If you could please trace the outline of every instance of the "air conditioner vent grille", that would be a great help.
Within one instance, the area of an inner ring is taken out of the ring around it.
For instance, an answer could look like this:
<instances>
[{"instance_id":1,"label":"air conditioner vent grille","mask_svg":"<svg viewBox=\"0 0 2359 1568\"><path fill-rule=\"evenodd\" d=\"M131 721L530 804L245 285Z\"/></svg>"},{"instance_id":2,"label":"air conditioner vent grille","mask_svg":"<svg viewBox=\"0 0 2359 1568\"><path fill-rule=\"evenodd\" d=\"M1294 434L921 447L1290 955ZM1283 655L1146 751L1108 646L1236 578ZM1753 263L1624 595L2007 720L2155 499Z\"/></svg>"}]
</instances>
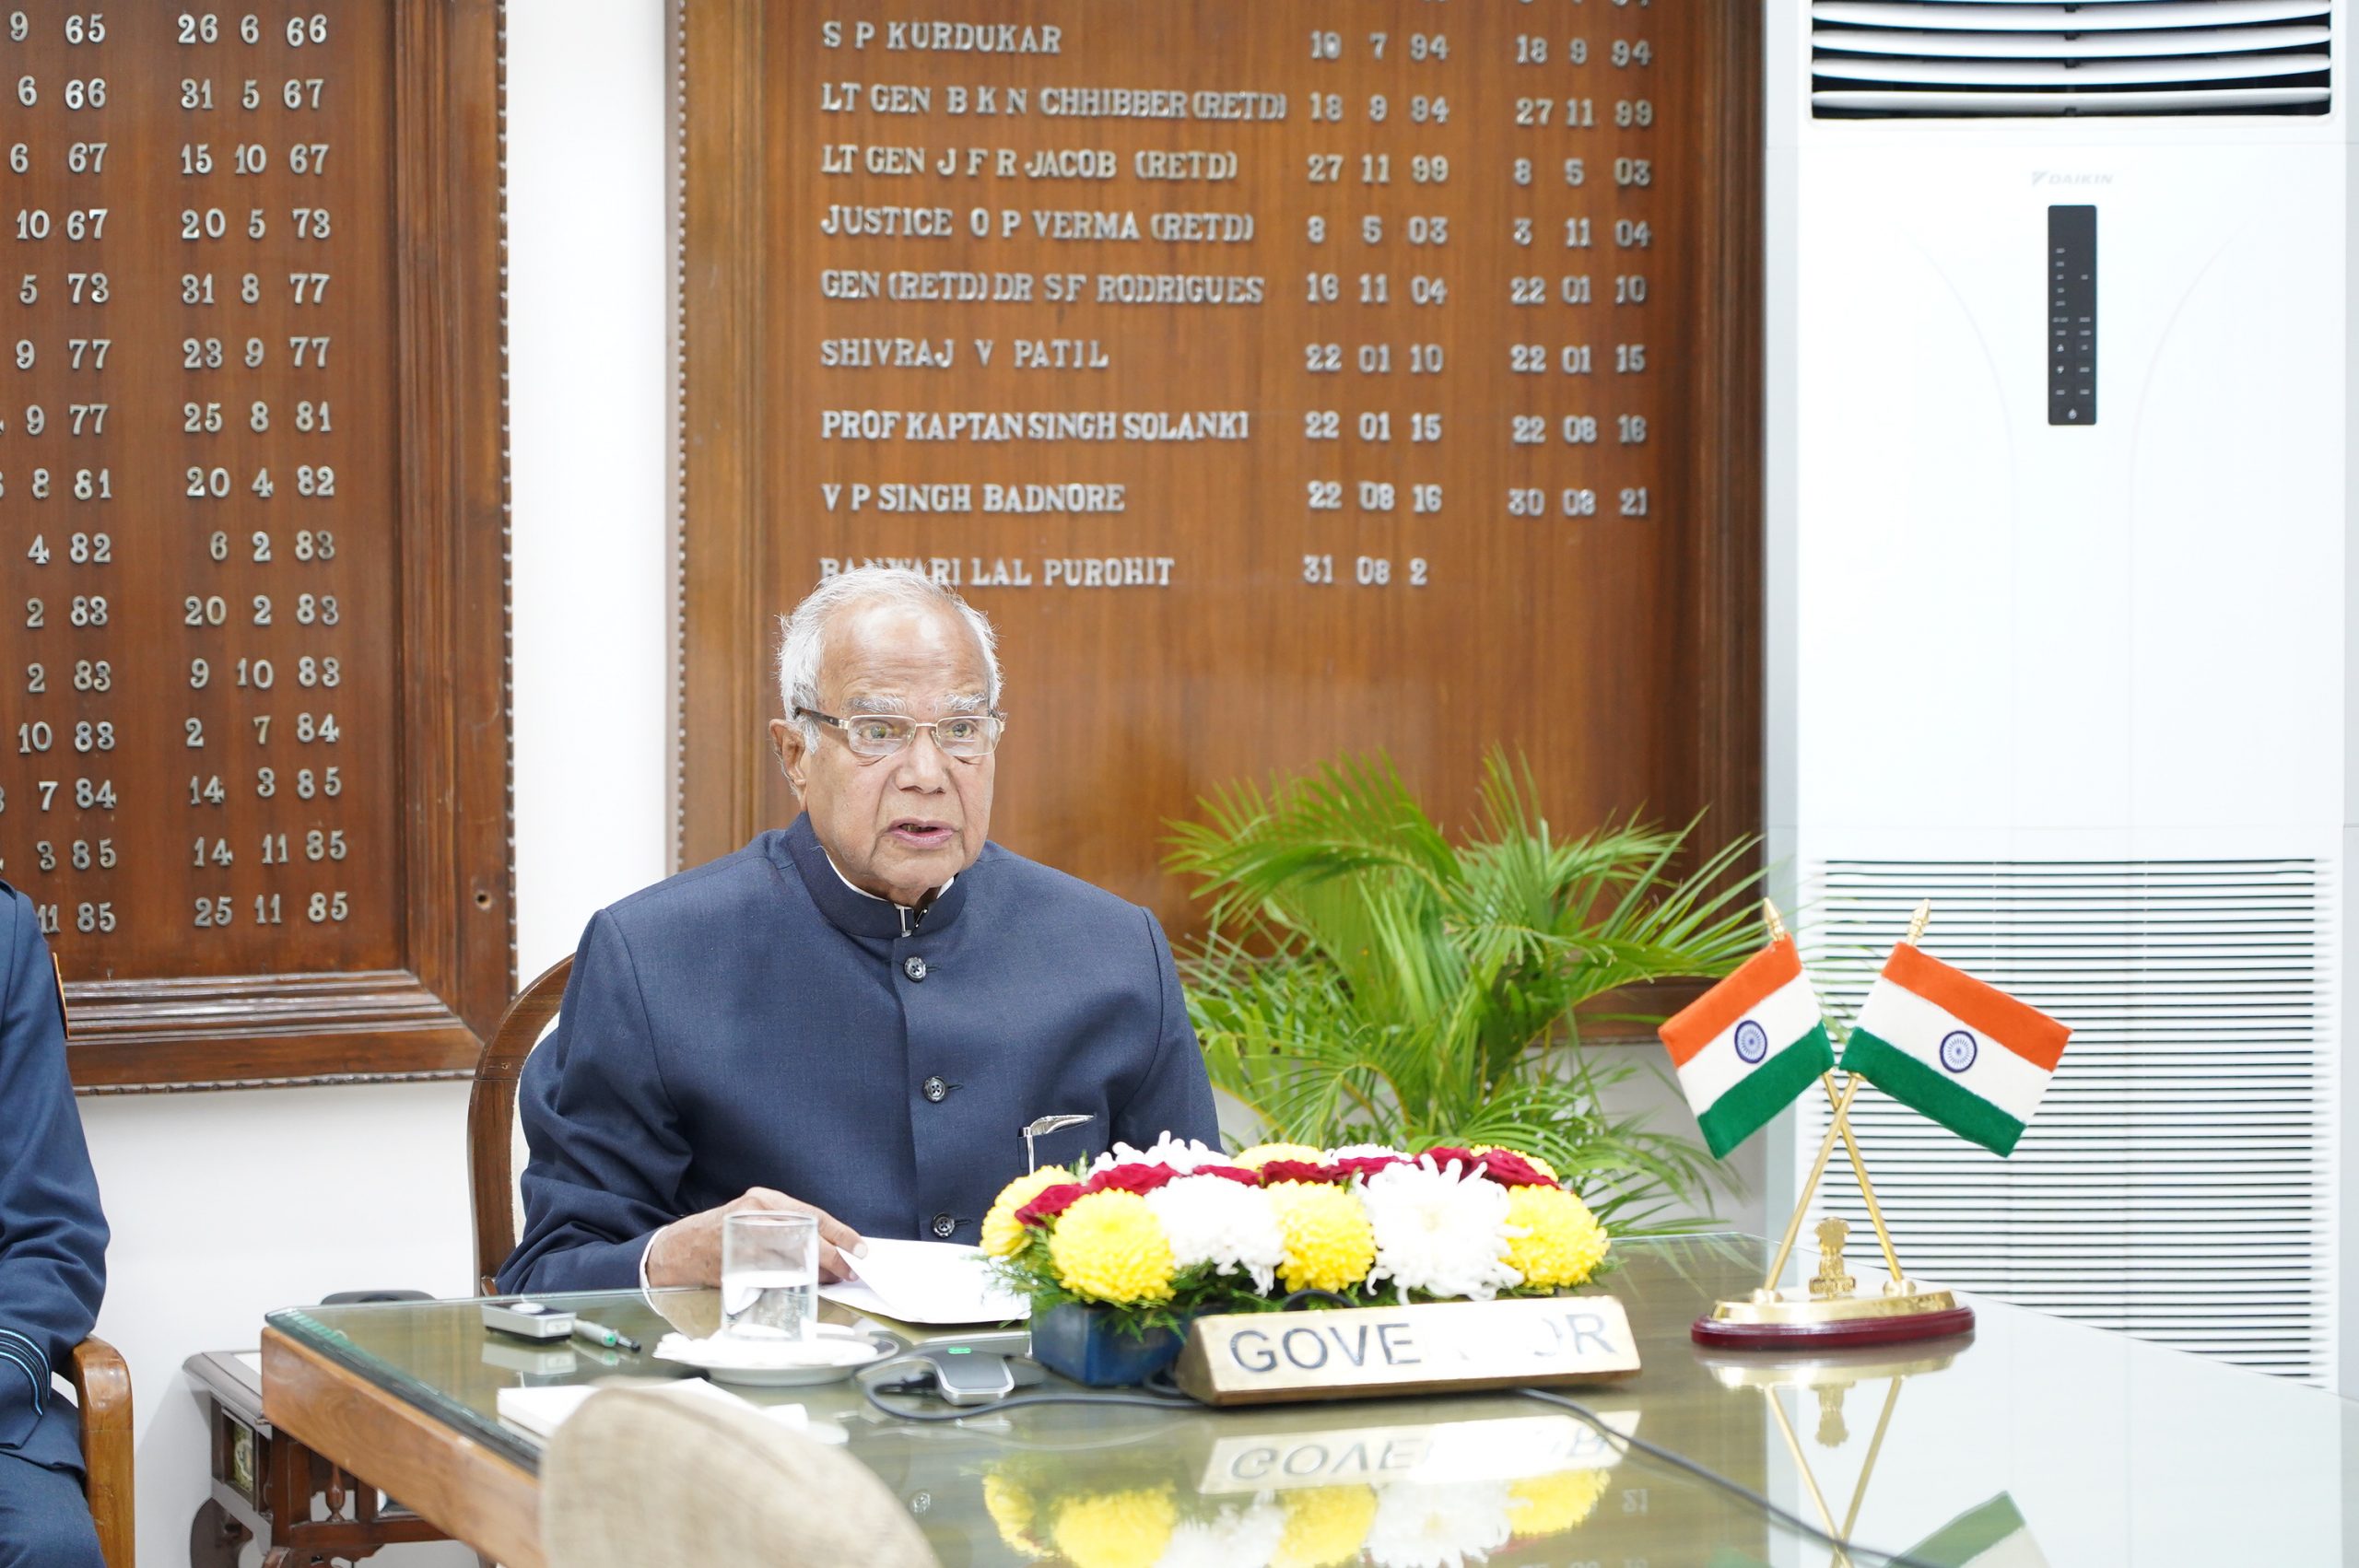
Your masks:
<instances>
[{"instance_id":1,"label":"air conditioner vent grille","mask_svg":"<svg viewBox=\"0 0 2359 1568\"><path fill-rule=\"evenodd\" d=\"M1822 862L1805 943L1830 1014L1849 1018L1919 897L1935 905L1927 950L2067 1022L2075 1032L2036 1118L2012 1159L1999 1160L1865 1086L1854 1106L1858 1136L1907 1267L1919 1276L2284 1375L2322 1382L2332 1369L2334 935L2318 862L2293 860L2114 862ZM1831 1164L1819 1206L1853 1223L1855 1258L1875 1257L1855 1184L1841 1157ZM1813 1155L1827 1124L1823 1094L1802 1101L1800 1159Z\"/></svg>"},{"instance_id":2,"label":"air conditioner vent grille","mask_svg":"<svg viewBox=\"0 0 2359 1568\"><path fill-rule=\"evenodd\" d=\"M1812 0L1813 112L1818 118L2248 114L2325 114L2330 106L2331 0L2083 0L2072 5L2002 0Z\"/></svg>"}]
</instances>

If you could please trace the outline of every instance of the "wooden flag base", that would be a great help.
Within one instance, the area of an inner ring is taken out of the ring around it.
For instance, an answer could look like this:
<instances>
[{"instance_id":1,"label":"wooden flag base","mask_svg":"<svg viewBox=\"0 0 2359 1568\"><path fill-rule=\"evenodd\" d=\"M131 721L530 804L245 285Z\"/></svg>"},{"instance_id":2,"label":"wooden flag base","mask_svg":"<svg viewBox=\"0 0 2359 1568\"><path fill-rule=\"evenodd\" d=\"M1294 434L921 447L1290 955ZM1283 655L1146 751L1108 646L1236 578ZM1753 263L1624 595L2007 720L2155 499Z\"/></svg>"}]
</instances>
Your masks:
<instances>
[{"instance_id":1,"label":"wooden flag base","mask_svg":"<svg viewBox=\"0 0 2359 1568\"><path fill-rule=\"evenodd\" d=\"M1691 1326L1694 1342L1719 1350L1839 1350L1939 1339L1973 1332L1976 1315L1946 1290L1910 1290L1882 1295L1787 1301L1764 1291L1748 1300L1720 1302Z\"/></svg>"}]
</instances>

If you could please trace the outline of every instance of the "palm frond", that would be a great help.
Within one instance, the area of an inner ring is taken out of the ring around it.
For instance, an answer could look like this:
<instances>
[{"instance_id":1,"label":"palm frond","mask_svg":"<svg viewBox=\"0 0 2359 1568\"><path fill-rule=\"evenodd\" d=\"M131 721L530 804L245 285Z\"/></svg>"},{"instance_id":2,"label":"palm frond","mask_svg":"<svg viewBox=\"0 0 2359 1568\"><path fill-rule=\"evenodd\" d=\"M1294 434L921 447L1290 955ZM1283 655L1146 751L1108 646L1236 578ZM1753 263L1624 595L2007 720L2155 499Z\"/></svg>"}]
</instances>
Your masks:
<instances>
[{"instance_id":1,"label":"palm frond","mask_svg":"<svg viewBox=\"0 0 2359 1568\"><path fill-rule=\"evenodd\" d=\"M1297 778L1230 786L1204 801L1200 820L1173 825L1168 861L1207 904L1210 931L1180 957L1192 1014L1214 1082L1251 1106L1271 1135L1309 1142L1506 1142L1548 1158L1620 1232L1678 1226L1671 1215L1700 1196L1711 1167L1691 1141L1603 1110L1603 1092L1637 1070L1627 1059L1602 1065L1579 1049L1574 1009L1632 987L1725 974L1755 945L1751 891L1759 876L1750 838L1692 856L1696 822L1671 831L1630 820L1562 836L1545 820L1530 767L1496 751L1485 760L1473 832L1453 844L1381 755L1334 762Z\"/></svg>"}]
</instances>

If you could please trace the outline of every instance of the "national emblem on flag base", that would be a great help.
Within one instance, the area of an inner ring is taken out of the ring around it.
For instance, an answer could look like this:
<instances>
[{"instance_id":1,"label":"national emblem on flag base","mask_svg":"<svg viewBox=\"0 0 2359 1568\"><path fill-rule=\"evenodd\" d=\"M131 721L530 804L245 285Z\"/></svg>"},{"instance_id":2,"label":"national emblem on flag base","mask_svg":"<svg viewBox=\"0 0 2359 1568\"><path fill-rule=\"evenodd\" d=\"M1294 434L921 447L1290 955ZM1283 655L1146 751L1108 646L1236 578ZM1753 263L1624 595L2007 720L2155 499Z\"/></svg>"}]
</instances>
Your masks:
<instances>
[{"instance_id":1,"label":"national emblem on flag base","mask_svg":"<svg viewBox=\"0 0 2359 1568\"><path fill-rule=\"evenodd\" d=\"M1923 1287L1903 1272L1848 1117L1853 1098L1864 1081L2002 1157L2015 1148L2056 1068L2069 1032L2053 1019L1916 948L1931 909L1922 903L1859 1014L1841 1058L1848 1080L1838 1094L1833 1075L1834 1055L1814 993L1775 907L1763 903L1772 943L1660 1029L1711 1153L1722 1157L1818 1080L1834 1106L1829 1126L1764 1283L1746 1299L1720 1301L1690 1329L1696 1342L1717 1349L1834 1351L1942 1338L1972 1331L1975 1314L1947 1291ZM1842 1222L1821 1225L1823 1268L1807 1299L1790 1300L1778 1288L1804 1218L1839 1138L1855 1175L1891 1277L1873 1293L1857 1292L1841 1261Z\"/></svg>"},{"instance_id":2,"label":"national emblem on flag base","mask_svg":"<svg viewBox=\"0 0 2359 1568\"><path fill-rule=\"evenodd\" d=\"M1945 1338L1972 1332L1976 1315L1948 1290L1927 1288L1904 1279L1876 1294L1859 1294L1825 1299L1790 1300L1766 1288L1745 1300L1721 1300L1691 1325L1691 1339L1699 1345L1720 1350L1837 1352Z\"/></svg>"}]
</instances>

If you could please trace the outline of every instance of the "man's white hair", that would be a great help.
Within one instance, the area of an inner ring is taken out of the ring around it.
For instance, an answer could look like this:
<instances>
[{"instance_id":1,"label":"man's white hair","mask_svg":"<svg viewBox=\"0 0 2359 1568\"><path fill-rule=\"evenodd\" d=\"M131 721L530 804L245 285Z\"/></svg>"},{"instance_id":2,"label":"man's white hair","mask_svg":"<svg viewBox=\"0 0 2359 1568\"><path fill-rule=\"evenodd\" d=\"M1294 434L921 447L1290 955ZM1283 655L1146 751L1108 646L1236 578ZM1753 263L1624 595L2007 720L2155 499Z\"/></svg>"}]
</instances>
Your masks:
<instances>
[{"instance_id":1,"label":"man's white hair","mask_svg":"<svg viewBox=\"0 0 2359 1568\"><path fill-rule=\"evenodd\" d=\"M796 709L822 708L819 685L826 635L836 615L848 609L880 603L901 604L914 609L954 612L976 637L988 676L983 708L996 710L1003 694L995 632L989 620L951 589L912 568L866 565L827 579L789 614L780 617L780 640L776 667L784 716L799 726L808 745L816 747L821 740L817 721L797 717Z\"/></svg>"}]
</instances>

